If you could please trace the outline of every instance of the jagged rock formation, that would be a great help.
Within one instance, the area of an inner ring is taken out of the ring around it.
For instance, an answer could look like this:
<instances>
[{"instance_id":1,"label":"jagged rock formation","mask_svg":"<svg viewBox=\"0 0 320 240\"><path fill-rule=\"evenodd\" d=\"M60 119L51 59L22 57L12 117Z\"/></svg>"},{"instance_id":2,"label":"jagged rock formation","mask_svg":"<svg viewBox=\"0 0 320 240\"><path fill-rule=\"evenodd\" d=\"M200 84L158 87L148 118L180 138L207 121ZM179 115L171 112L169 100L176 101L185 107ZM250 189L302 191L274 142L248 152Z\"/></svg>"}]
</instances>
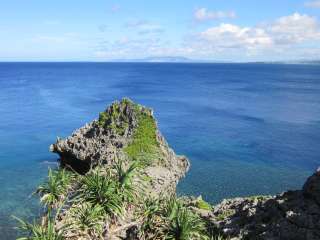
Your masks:
<instances>
[{"instance_id":1,"label":"jagged rock formation","mask_svg":"<svg viewBox=\"0 0 320 240\"><path fill-rule=\"evenodd\" d=\"M143 185L144 191L147 195L156 196L175 193L176 184L189 168L189 162L185 156L177 156L167 143L159 131L151 109L138 105L127 99L124 99L120 102L115 102L104 112L100 113L99 119L92 122L77 130L69 137L65 139L59 139L50 147L51 151L59 154L62 166L72 169L82 174L86 173L97 166L111 166L120 161L128 163L137 162L143 166L140 172L141 176L147 179L147 184ZM307 180L302 190L285 192L276 196L259 196L244 198L227 199L215 206L211 206L199 198L183 198L183 204L200 216L207 224L207 231L214 234L207 234L214 237L215 233L230 239L294 240L313 240L320 239L320 169ZM127 209L126 215L113 224L116 229L122 229L117 234L109 235L107 239L137 239L138 226L133 213L134 206ZM57 226L63 225L68 215L68 208L58 217Z\"/></svg>"},{"instance_id":2,"label":"jagged rock formation","mask_svg":"<svg viewBox=\"0 0 320 240\"><path fill-rule=\"evenodd\" d=\"M50 146L51 151L59 154L62 166L69 167L83 174L99 164L106 165L111 165L120 160L127 161L138 161L145 164L144 173L151 182L149 190L156 193L165 192L174 192L178 181L185 174L189 167L189 162L187 158L183 156L177 156L174 152L168 145L166 141L158 129L152 110L143 106L134 103L128 99L124 99L120 102L115 102L99 115L99 119L92 122L77 130L69 137L65 139L58 139L56 143Z\"/></svg>"},{"instance_id":3,"label":"jagged rock formation","mask_svg":"<svg viewBox=\"0 0 320 240\"><path fill-rule=\"evenodd\" d=\"M127 170L133 162L138 165L138 174L135 175L133 182L135 190L143 192L144 198L157 198L170 195L175 194L176 186L180 178L183 177L189 168L189 162L186 157L176 155L159 131L152 110L143 106L134 103L128 99L124 99L119 102L115 102L99 115L99 119L94 121L75 131L71 136L64 139L58 138L56 143L50 146L50 150L55 153L59 154L61 166L77 172L83 175L92 174L97 170L100 178L111 173L107 170L113 171L121 164L127 165ZM103 231L104 239L135 239L131 236L136 236L136 230L142 223L136 215L141 203L139 198L137 207L130 202L123 203L124 209L120 217L112 217L104 216L104 229ZM77 201L73 203L72 197L81 193L81 183L75 183L68 195L70 206L66 204L62 207L62 211L56 217L55 225L57 229L61 229L71 221L73 220L78 208L82 208L83 212L89 205L77 205ZM89 234L78 233L71 230L66 234L66 239L91 239ZM104 184L113 184L109 182ZM102 239L93 237L93 239Z\"/></svg>"},{"instance_id":4,"label":"jagged rock formation","mask_svg":"<svg viewBox=\"0 0 320 240\"><path fill-rule=\"evenodd\" d=\"M203 218L207 219L218 232L233 239L243 239L284 240L313 240L320 239L320 168L318 171L307 180L303 187L303 190L289 191L276 196L260 196L245 198L239 198L224 200L219 205L215 206L213 211L197 211Z\"/></svg>"}]
</instances>

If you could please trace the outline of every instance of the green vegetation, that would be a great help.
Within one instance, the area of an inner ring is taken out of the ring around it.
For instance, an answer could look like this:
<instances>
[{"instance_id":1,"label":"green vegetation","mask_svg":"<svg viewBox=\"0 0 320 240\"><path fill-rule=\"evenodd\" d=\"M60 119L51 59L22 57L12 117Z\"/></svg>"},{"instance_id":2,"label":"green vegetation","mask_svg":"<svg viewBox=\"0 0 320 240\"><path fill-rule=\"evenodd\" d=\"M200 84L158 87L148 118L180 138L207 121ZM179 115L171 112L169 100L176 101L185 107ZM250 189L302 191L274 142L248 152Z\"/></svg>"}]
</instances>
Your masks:
<instances>
[{"instance_id":1,"label":"green vegetation","mask_svg":"<svg viewBox=\"0 0 320 240\"><path fill-rule=\"evenodd\" d=\"M133 178L136 173L138 166L138 164L134 162L126 168L125 167L124 163L120 160L119 162L115 164L116 179L119 184L119 192L121 193L123 200L129 203L134 202L138 192L138 189L134 186L133 182Z\"/></svg>"},{"instance_id":2,"label":"green vegetation","mask_svg":"<svg viewBox=\"0 0 320 240\"><path fill-rule=\"evenodd\" d=\"M172 210L169 220L170 220L168 229L166 239L178 240L201 239L207 239L206 235L205 234L205 225L203 221L199 216L192 212L188 209L184 207L181 207L181 205L177 205L176 207L177 209Z\"/></svg>"},{"instance_id":3,"label":"green vegetation","mask_svg":"<svg viewBox=\"0 0 320 240\"><path fill-rule=\"evenodd\" d=\"M201 198L197 199L196 207L200 209L211 211L213 209L211 205L207 202L205 201Z\"/></svg>"},{"instance_id":4,"label":"green vegetation","mask_svg":"<svg viewBox=\"0 0 320 240\"><path fill-rule=\"evenodd\" d=\"M135 130L133 136L132 141L124 150L132 160L135 160L139 162L144 165L148 165L151 164L151 160L159 157L160 152L159 149L159 144L156 137L156 125L155 121L153 117L142 113L139 117L138 126Z\"/></svg>"},{"instance_id":5,"label":"green vegetation","mask_svg":"<svg viewBox=\"0 0 320 240\"><path fill-rule=\"evenodd\" d=\"M112 167L108 169L100 169L99 167L89 173L83 177L82 185L78 192L80 192L76 198L83 202L89 202L94 205L99 205L103 207L107 215L112 218L120 215L124 212L125 205L133 203L135 200L139 198L139 191L135 188L133 183L133 179L136 175L136 170L137 166L135 162L127 167L121 160Z\"/></svg>"},{"instance_id":6,"label":"green vegetation","mask_svg":"<svg viewBox=\"0 0 320 240\"><path fill-rule=\"evenodd\" d=\"M67 198L67 195L77 177L75 174L64 169L60 169L56 170L49 169L48 176L47 180L37 188L36 193L40 195L40 201L45 207L45 211L42 217L41 224L35 221L32 223L28 223L18 218L14 217L20 224L18 228L25 237L17 238L20 240L61 240L65 238L63 236L64 232L64 228L57 230L54 224L56 217L52 217L54 209L55 216L59 215L61 209Z\"/></svg>"},{"instance_id":7,"label":"green vegetation","mask_svg":"<svg viewBox=\"0 0 320 240\"><path fill-rule=\"evenodd\" d=\"M128 99L124 99L120 102L114 102L106 112L100 113L98 123L101 127L111 130L118 135L130 134L131 138L129 144L123 149L127 156L122 160L114 160L111 165L102 165L101 163L82 176L63 169L55 170L49 170L48 178L36 191L40 197L40 202L45 206L41 221L36 221L30 224L20 219L16 218L19 222L22 235L21 240L105 239L110 238L108 234L112 234L128 229L122 229L123 220L130 220L132 225L138 228L139 239L150 240L222 240L214 231L210 231L206 220L200 217L194 207L206 210L212 210L212 206L200 198L192 206L175 196L166 197L162 195L156 198L143 194L142 188L154 180L142 169L161 159L161 152L157 136L157 128L156 123L150 111L132 102ZM232 213L226 212L219 217L224 218ZM135 129L129 129L129 124L134 125Z\"/></svg>"},{"instance_id":8,"label":"green vegetation","mask_svg":"<svg viewBox=\"0 0 320 240\"><path fill-rule=\"evenodd\" d=\"M37 189L37 193L41 196L41 201L47 209L42 217L41 224L36 223L30 224L16 218L20 223L21 233L26 236L20 239L41 240L55 240L66 239L71 233L76 231L79 235L92 237L98 240L102 234L105 220L114 221L125 213L128 206L139 199L139 193L133 184L133 179L136 175L137 163L126 166L124 162L119 162L111 167L97 167L84 176L76 175L63 169L57 170L49 170L48 176L48 180ZM63 219L64 231L58 231L54 226L54 221L62 217L58 215L65 203L69 206L69 210L64 215ZM70 190L74 194L68 194Z\"/></svg>"},{"instance_id":9,"label":"green vegetation","mask_svg":"<svg viewBox=\"0 0 320 240\"><path fill-rule=\"evenodd\" d=\"M104 127L109 118L108 115L108 113L106 112L100 112L98 122L99 126Z\"/></svg>"},{"instance_id":10,"label":"green vegetation","mask_svg":"<svg viewBox=\"0 0 320 240\"><path fill-rule=\"evenodd\" d=\"M63 235L64 231L62 230L59 231L55 229L54 222L53 220L49 218L49 221L45 224L39 224L35 222L33 223L28 223L18 218L14 217L19 223L21 225L17 228L27 237L21 237L16 240L63 240L65 239Z\"/></svg>"},{"instance_id":11,"label":"green vegetation","mask_svg":"<svg viewBox=\"0 0 320 240\"><path fill-rule=\"evenodd\" d=\"M71 229L72 231L76 231L78 235L81 235L91 237L95 239L100 237L102 238L104 219L105 221L104 212L104 208L98 204L97 205L93 205L87 202L83 202L85 203L79 205L73 206L70 210L67 222L68 229Z\"/></svg>"},{"instance_id":12,"label":"green vegetation","mask_svg":"<svg viewBox=\"0 0 320 240\"><path fill-rule=\"evenodd\" d=\"M40 201L47 207L49 212L52 208L57 208L62 205L62 204L73 179L74 179L75 175L72 173L64 169L56 170L49 169L48 178L46 182L39 186L37 190L35 191L41 196Z\"/></svg>"},{"instance_id":13,"label":"green vegetation","mask_svg":"<svg viewBox=\"0 0 320 240\"><path fill-rule=\"evenodd\" d=\"M79 190L79 194L78 199L83 202L88 202L95 206L96 205L101 205L104 209L106 214L112 217L119 216L123 211L123 202L122 195L119 190L119 184L112 179L107 176L101 175L96 171L87 175L84 177L81 189Z\"/></svg>"},{"instance_id":14,"label":"green vegetation","mask_svg":"<svg viewBox=\"0 0 320 240\"><path fill-rule=\"evenodd\" d=\"M124 99L120 102L115 102L111 105L107 111L108 112L101 112L99 115L98 123L100 127L104 127L104 128L113 130L115 132L120 135L124 135L129 126L129 119L125 112L127 108L127 107L131 107L134 106L133 102L132 102L128 99Z\"/></svg>"},{"instance_id":15,"label":"green vegetation","mask_svg":"<svg viewBox=\"0 0 320 240\"><path fill-rule=\"evenodd\" d=\"M49 169L49 176L47 181L39 187L38 192L44 205L49 207L56 211L46 211L42 218L41 224L35 222L31 224L25 222L19 219L21 232L24 236L19 239L24 240L54 240L87 238L92 239L104 239L106 227L110 229L110 224L116 223L120 219L127 216L128 210L132 212L134 217L133 220L142 224L139 230L140 238L146 240L160 239L173 240L196 240L223 239L221 238L213 238L214 234L209 234L207 227L207 222L204 220L182 201L174 196L167 198L143 198L143 195L135 188L133 178L137 179L138 167L136 162L130 165L124 162L120 161L113 166L105 167L99 166L92 170L84 176L75 175L63 169L55 171ZM211 206L200 198L197 203L203 208L207 208ZM67 204L68 207L63 210L62 215L59 215L63 204ZM61 228L54 225L55 221L59 219ZM73 194L66 194L71 190Z\"/></svg>"},{"instance_id":16,"label":"green vegetation","mask_svg":"<svg viewBox=\"0 0 320 240\"><path fill-rule=\"evenodd\" d=\"M159 158L159 145L156 133L157 129L155 121L148 110L126 98L125 98L120 102L115 102L111 105L107 111L100 113L98 122L99 126L112 130L119 135L124 135L129 128L129 123L132 123L132 120L136 121L137 126L134 130L133 134L132 139L128 146L123 149L127 154L131 160L137 161L145 165L149 165L152 159L156 159Z\"/></svg>"},{"instance_id":17,"label":"green vegetation","mask_svg":"<svg viewBox=\"0 0 320 240\"><path fill-rule=\"evenodd\" d=\"M170 197L169 199L149 199L144 202L143 210L142 214L143 218L143 222L141 230L143 239L166 239L175 240L210 239L205 232L205 223L198 215L194 213L188 208L178 199L174 197Z\"/></svg>"},{"instance_id":18,"label":"green vegetation","mask_svg":"<svg viewBox=\"0 0 320 240\"><path fill-rule=\"evenodd\" d=\"M144 173L144 174L140 176L141 180L142 180L147 183L153 182L152 181L152 177L149 176Z\"/></svg>"}]
</instances>

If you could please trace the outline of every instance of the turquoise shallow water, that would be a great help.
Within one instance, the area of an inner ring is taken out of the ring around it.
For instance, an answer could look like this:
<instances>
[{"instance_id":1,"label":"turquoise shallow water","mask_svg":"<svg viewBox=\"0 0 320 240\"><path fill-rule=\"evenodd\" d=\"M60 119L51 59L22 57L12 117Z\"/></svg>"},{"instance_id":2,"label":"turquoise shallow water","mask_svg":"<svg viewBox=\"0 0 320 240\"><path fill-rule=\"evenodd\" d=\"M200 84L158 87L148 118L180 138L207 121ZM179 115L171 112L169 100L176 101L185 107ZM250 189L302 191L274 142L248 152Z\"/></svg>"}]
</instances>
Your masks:
<instances>
[{"instance_id":1,"label":"turquoise shallow water","mask_svg":"<svg viewBox=\"0 0 320 240\"><path fill-rule=\"evenodd\" d=\"M48 146L59 136L65 137L75 129L97 117L97 113L101 111L114 100L127 96L138 102L154 108L160 129L176 152L187 155L190 159L192 166L186 178L178 186L179 194L202 195L205 199L214 203L229 197L262 194L273 194L289 189L299 189L306 178L320 163L320 67L315 65L239 64L167 64L123 63L0 63L0 227L1 239L15 239L14 222L10 219L11 215L26 217L36 216L40 210L36 199L30 196L34 189L46 177L48 167L55 167L57 156L49 153Z\"/></svg>"}]
</instances>

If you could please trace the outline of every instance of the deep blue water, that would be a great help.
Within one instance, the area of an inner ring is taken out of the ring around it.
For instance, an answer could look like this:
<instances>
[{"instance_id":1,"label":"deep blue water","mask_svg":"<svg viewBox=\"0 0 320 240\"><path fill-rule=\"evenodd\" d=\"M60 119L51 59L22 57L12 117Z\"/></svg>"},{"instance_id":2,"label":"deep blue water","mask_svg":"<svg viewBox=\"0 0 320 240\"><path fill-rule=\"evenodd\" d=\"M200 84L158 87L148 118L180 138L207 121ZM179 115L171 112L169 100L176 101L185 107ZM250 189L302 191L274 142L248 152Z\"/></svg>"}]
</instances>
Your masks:
<instances>
[{"instance_id":1,"label":"deep blue water","mask_svg":"<svg viewBox=\"0 0 320 240\"><path fill-rule=\"evenodd\" d=\"M9 219L12 214L21 217L37 215L38 211L37 199L29 197L34 189L46 177L48 167L54 166L57 156L49 153L48 146L59 136L65 137L75 129L97 117L98 113L114 100L127 96L138 102L154 108L160 129L177 153L186 155L191 159L192 167L186 178L179 185L179 192L185 194L202 195L207 201L216 202L228 197L263 194L274 194L289 189L298 189L320 163L320 66L310 65L244 64L177 64L115 63L0 63L0 227L1 239L14 239L15 232L12 228L14 222Z\"/></svg>"}]
</instances>

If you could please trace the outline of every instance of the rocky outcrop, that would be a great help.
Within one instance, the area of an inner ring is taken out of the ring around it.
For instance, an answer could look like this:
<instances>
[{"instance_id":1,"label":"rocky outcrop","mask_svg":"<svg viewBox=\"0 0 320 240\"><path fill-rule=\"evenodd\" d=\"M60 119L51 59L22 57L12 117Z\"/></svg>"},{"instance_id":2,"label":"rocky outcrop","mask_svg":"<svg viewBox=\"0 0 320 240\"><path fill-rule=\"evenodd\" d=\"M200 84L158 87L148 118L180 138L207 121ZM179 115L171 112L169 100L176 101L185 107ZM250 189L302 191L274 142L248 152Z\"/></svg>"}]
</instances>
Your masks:
<instances>
[{"instance_id":1,"label":"rocky outcrop","mask_svg":"<svg viewBox=\"0 0 320 240\"><path fill-rule=\"evenodd\" d=\"M94 121L75 131L71 136L64 139L58 138L56 143L50 146L51 151L59 154L61 165L83 174L100 164L105 165L111 165L120 160L127 162L134 161L138 161L145 164L144 171L145 177L150 179L151 183L148 190L155 193L166 192L174 192L178 181L186 172L189 168L189 162L187 158L183 156L177 156L160 133L152 110L143 106L134 103L128 99L124 99L119 102L115 102L99 115L99 119Z\"/></svg>"},{"instance_id":2,"label":"rocky outcrop","mask_svg":"<svg viewBox=\"0 0 320 240\"><path fill-rule=\"evenodd\" d=\"M259 196L247 198L238 198L226 200L215 206L213 211L199 211L199 214L208 221L217 232L233 239L254 239L277 240L313 240L320 239L320 173L320 169L308 179L303 187L303 190L289 191L276 196Z\"/></svg>"},{"instance_id":3,"label":"rocky outcrop","mask_svg":"<svg viewBox=\"0 0 320 240\"><path fill-rule=\"evenodd\" d=\"M120 102L115 102L99 115L99 119L92 122L77 130L69 137L65 139L59 139L50 147L51 151L59 154L62 166L72 169L82 174L86 173L97 166L105 166L112 165L120 161L129 163L136 162L142 165L139 177L146 179L147 184L143 185L143 192L157 197L175 193L176 184L189 168L189 160L185 157L176 155L159 131L151 109L138 105L127 99L124 99ZM200 198L184 198L183 203L190 209L199 215L207 224L208 232L224 236L228 239L295 240L313 240L320 239L320 168L318 171L307 180L302 190L290 191L274 196L258 196L243 198L228 199L215 206L211 206ZM135 233L141 223L137 223L133 213L134 206L127 209L126 215L115 223L116 228L113 232L120 230L117 234L109 234L107 239L139 239ZM60 220L56 225L63 224L67 210L59 216Z\"/></svg>"},{"instance_id":4,"label":"rocky outcrop","mask_svg":"<svg viewBox=\"0 0 320 240\"><path fill-rule=\"evenodd\" d=\"M305 197L310 198L317 202L318 205L320 205L320 168L318 168L315 174L308 178L308 179L304 185L303 188L303 193Z\"/></svg>"}]
</instances>

